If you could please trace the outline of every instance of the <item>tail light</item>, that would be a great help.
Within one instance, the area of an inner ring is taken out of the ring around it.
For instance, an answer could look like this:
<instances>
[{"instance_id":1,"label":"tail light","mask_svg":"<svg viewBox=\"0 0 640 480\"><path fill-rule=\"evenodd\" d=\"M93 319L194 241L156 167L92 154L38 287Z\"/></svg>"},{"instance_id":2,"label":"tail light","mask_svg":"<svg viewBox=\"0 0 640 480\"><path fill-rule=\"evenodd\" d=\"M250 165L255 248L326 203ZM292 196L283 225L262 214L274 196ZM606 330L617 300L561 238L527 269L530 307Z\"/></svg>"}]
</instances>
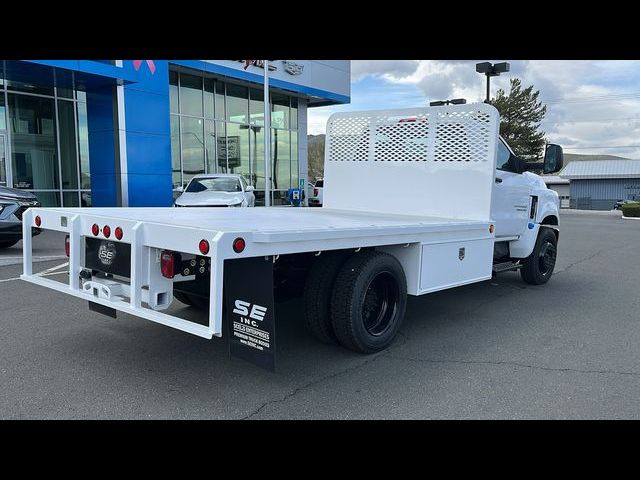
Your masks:
<instances>
[{"instance_id":1,"label":"tail light","mask_svg":"<svg viewBox=\"0 0 640 480\"><path fill-rule=\"evenodd\" d=\"M111 233L110 228L108 225L105 225L103 228L103 235L106 237L104 238L109 238Z\"/></svg>"},{"instance_id":2,"label":"tail light","mask_svg":"<svg viewBox=\"0 0 640 480\"><path fill-rule=\"evenodd\" d=\"M319 192L317 187L316 189L314 186L314 196L318 196Z\"/></svg>"},{"instance_id":3,"label":"tail light","mask_svg":"<svg viewBox=\"0 0 640 480\"><path fill-rule=\"evenodd\" d=\"M116 227L115 231L115 235L116 239L121 240L123 237L123 231L121 227Z\"/></svg>"},{"instance_id":4,"label":"tail light","mask_svg":"<svg viewBox=\"0 0 640 480\"><path fill-rule=\"evenodd\" d=\"M165 250L161 251L161 273L163 277L170 279L174 278L175 272L175 258L173 252Z\"/></svg>"},{"instance_id":5,"label":"tail light","mask_svg":"<svg viewBox=\"0 0 640 480\"><path fill-rule=\"evenodd\" d=\"M36 226L39 227L41 226L41 217L39 216L35 216L35 217L34 221Z\"/></svg>"},{"instance_id":6,"label":"tail light","mask_svg":"<svg viewBox=\"0 0 640 480\"><path fill-rule=\"evenodd\" d=\"M65 253L68 258L70 255L70 239L69 235L66 235L65 238Z\"/></svg>"},{"instance_id":7,"label":"tail light","mask_svg":"<svg viewBox=\"0 0 640 480\"><path fill-rule=\"evenodd\" d=\"M239 253L240 253L244 250L246 246L246 242L243 238L237 237L233 242L233 248L234 252Z\"/></svg>"}]
</instances>

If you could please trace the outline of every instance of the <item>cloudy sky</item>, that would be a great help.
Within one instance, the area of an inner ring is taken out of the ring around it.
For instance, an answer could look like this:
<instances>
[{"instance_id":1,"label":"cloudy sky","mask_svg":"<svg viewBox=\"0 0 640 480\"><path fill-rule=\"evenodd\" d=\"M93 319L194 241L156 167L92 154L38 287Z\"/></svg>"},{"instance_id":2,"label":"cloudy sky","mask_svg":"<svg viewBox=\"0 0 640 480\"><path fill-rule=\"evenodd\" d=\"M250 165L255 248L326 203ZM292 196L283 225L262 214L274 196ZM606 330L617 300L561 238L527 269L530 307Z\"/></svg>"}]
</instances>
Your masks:
<instances>
[{"instance_id":1,"label":"cloudy sky","mask_svg":"<svg viewBox=\"0 0 640 480\"><path fill-rule=\"evenodd\" d=\"M525 86L532 84L541 91L540 98L547 106L547 113L541 128L546 132L549 141L561 144L566 152L588 154L611 154L640 159L640 61L519 61L499 59L490 61L510 61L511 71L491 80L492 96L500 87L508 89L509 78L519 77ZM414 107L427 105L429 101L454 98L466 98L468 102L483 101L485 92L485 77L475 72L475 61L412 61L408 60L374 61L354 60L351 64L351 104L309 109L308 129L310 134L324 133L327 118L332 112L339 111Z\"/></svg>"}]
</instances>

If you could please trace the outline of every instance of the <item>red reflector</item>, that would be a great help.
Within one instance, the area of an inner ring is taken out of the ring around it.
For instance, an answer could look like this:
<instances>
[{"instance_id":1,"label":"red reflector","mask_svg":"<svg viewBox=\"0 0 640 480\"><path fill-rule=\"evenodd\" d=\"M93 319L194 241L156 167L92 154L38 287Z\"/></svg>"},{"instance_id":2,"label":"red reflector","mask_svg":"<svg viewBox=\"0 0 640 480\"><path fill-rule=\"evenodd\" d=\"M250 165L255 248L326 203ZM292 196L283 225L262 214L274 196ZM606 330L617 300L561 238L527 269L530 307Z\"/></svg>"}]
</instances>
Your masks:
<instances>
[{"instance_id":1,"label":"red reflector","mask_svg":"<svg viewBox=\"0 0 640 480\"><path fill-rule=\"evenodd\" d=\"M39 227L41 224L41 218L40 216L36 216L34 222L35 220L35 225Z\"/></svg>"},{"instance_id":2,"label":"red reflector","mask_svg":"<svg viewBox=\"0 0 640 480\"><path fill-rule=\"evenodd\" d=\"M314 196L318 196L319 192L317 188L314 188Z\"/></svg>"},{"instance_id":3,"label":"red reflector","mask_svg":"<svg viewBox=\"0 0 640 480\"><path fill-rule=\"evenodd\" d=\"M98 225L97 224L93 224L92 227L92 233L95 237L96 236L99 234L99 230L100 230Z\"/></svg>"},{"instance_id":4,"label":"red reflector","mask_svg":"<svg viewBox=\"0 0 640 480\"><path fill-rule=\"evenodd\" d=\"M199 242L199 249L202 254L205 255L209 252L209 243L207 240L203 239Z\"/></svg>"},{"instance_id":5,"label":"red reflector","mask_svg":"<svg viewBox=\"0 0 640 480\"><path fill-rule=\"evenodd\" d=\"M123 231L120 227L116 227L115 232L115 237L119 240L121 240L123 236Z\"/></svg>"},{"instance_id":6,"label":"red reflector","mask_svg":"<svg viewBox=\"0 0 640 480\"><path fill-rule=\"evenodd\" d=\"M108 225L105 225L103 228L103 235L107 238L109 238L111 233L110 228Z\"/></svg>"},{"instance_id":7,"label":"red reflector","mask_svg":"<svg viewBox=\"0 0 640 480\"><path fill-rule=\"evenodd\" d=\"M163 277L171 279L174 277L174 256L172 252L168 251L162 251L161 256L161 273Z\"/></svg>"},{"instance_id":8,"label":"red reflector","mask_svg":"<svg viewBox=\"0 0 640 480\"><path fill-rule=\"evenodd\" d=\"M244 239L239 237L234 240L233 245L233 250L237 253L241 253L245 248L246 244Z\"/></svg>"},{"instance_id":9,"label":"red reflector","mask_svg":"<svg viewBox=\"0 0 640 480\"><path fill-rule=\"evenodd\" d=\"M68 258L70 255L70 239L69 235L66 235L65 238L65 253Z\"/></svg>"}]
</instances>

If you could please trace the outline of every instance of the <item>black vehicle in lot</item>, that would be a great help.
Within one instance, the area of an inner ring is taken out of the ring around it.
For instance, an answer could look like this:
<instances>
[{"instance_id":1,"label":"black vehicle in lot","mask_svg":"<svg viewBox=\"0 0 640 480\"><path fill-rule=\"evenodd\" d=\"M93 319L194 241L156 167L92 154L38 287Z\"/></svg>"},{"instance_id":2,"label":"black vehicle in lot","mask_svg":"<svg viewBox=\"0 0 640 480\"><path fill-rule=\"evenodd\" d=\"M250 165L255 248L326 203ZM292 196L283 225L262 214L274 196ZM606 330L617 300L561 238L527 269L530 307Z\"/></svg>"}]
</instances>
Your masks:
<instances>
[{"instance_id":1,"label":"black vehicle in lot","mask_svg":"<svg viewBox=\"0 0 640 480\"><path fill-rule=\"evenodd\" d=\"M12 246L22 239L22 215L29 207L37 207L41 205L36 196L31 193L22 190L5 187L0 187L0 248L7 248ZM40 229L32 228L32 235L36 235L40 233Z\"/></svg>"}]
</instances>

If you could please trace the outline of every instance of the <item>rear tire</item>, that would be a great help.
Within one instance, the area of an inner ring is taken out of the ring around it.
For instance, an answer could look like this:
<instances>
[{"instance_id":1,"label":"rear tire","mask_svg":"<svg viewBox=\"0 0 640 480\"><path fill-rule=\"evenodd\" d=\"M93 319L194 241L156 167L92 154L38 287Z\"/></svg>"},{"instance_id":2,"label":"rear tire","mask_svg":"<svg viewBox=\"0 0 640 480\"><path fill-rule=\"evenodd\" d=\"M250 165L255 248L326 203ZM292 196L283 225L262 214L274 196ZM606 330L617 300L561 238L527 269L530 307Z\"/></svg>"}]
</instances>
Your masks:
<instances>
[{"instance_id":1,"label":"rear tire","mask_svg":"<svg viewBox=\"0 0 640 480\"><path fill-rule=\"evenodd\" d=\"M332 297L332 321L335 334L341 344L348 349L362 353L372 353L385 349L391 344L400 328L405 314L407 300L406 279L402 267L395 257L385 253L371 250L353 255L342 267L335 282Z\"/></svg>"},{"instance_id":2,"label":"rear tire","mask_svg":"<svg viewBox=\"0 0 640 480\"><path fill-rule=\"evenodd\" d=\"M552 229L542 227L539 232L533 251L530 256L526 258L520 271L522 280L528 284L537 285L541 285L547 283L552 276L556 261L557 253L557 239L555 234Z\"/></svg>"},{"instance_id":3,"label":"rear tire","mask_svg":"<svg viewBox=\"0 0 640 480\"><path fill-rule=\"evenodd\" d=\"M305 315L305 325L310 334L318 340L324 343L337 344L337 339L333 330L331 315L331 300L333 285L341 267L347 259L347 252L338 251L325 253L316 259L309 271L305 285L304 293Z\"/></svg>"}]
</instances>

